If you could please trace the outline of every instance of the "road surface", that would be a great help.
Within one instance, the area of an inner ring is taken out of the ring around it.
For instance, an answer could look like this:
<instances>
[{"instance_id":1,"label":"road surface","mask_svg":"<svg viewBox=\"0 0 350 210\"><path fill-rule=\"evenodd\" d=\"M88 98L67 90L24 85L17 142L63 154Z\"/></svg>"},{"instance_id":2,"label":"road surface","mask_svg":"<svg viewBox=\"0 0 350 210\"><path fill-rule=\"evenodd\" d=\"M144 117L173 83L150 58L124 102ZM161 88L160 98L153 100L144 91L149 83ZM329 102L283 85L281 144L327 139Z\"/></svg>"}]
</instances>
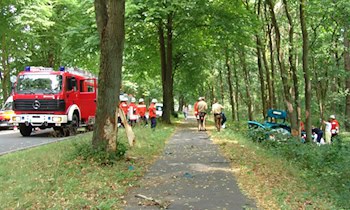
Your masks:
<instances>
[{"instance_id":1,"label":"road surface","mask_svg":"<svg viewBox=\"0 0 350 210\"><path fill-rule=\"evenodd\" d=\"M13 130L1 130L0 133L0 155L4 155L4 154L21 150L46 144L58 141L64 140L66 138L63 138L53 137L53 130L51 129L44 129L46 130L35 131L32 133L30 137L22 137L22 136L18 130L17 131Z\"/></svg>"}]
</instances>

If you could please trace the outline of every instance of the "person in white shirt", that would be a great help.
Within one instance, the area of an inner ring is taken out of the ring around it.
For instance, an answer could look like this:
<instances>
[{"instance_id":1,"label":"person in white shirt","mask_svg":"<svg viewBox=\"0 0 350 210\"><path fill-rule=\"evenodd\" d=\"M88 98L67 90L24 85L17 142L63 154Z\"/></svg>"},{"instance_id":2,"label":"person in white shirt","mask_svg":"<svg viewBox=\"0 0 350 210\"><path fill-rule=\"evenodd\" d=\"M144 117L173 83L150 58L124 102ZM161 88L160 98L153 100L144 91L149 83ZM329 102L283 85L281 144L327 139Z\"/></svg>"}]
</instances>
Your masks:
<instances>
[{"instance_id":1,"label":"person in white shirt","mask_svg":"<svg viewBox=\"0 0 350 210\"><path fill-rule=\"evenodd\" d=\"M198 131L206 131L206 111L208 108L208 106L206 102L205 101L205 97L200 97L201 100L199 101L197 106L198 110L198 114L199 118L198 123Z\"/></svg>"},{"instance_id":2,"label":"person in white shirt","mask_svg":"<svg viewBox=\"0 0 350 210\"><path fill-rule=\"evenodd\" d=\"M214 115L214 119L215 125L217 129L217 131L220 131L221 126L222 114L222 110L224 107L220 104L218 103L217 99L214 99L214 104L212 106L212 112Z\"/></svg>"},{"instance_id":3,"label":"person in white shirt","mask_svg":"<svg viewBox=\"0 0 350 210\"><path fill-rule=\"evenodd\" d=\"M325 121L322 122L325 124L325 143L327 144L331 144L331 139L332 135L331 130L332 130L332 126L331 122Z\"/></svg>"}]
</instances>

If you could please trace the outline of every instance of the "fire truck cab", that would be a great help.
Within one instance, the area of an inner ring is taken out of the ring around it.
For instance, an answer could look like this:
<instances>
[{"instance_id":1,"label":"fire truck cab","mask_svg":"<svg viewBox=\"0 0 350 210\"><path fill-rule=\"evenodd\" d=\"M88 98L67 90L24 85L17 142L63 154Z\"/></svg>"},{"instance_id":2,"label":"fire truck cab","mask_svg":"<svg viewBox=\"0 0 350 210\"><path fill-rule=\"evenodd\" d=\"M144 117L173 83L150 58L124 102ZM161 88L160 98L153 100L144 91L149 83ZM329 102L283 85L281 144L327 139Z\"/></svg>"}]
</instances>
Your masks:
<instances>
[{"instance_id":1,"label":"fire truck cab","mask_svg":"<svg viewBox=\"0 0 350 210\"><path fill-rule=\"evenodd\" d=\"M60 67L59 71L55 71L51 68L41 67L31 67L27 66L24 71L20 72L16 80L13 96L13 109L15 113L11 120L14 125L18 126L22 136L29 136L35 128L45 129L46 128L51 128L65 136L74 135L79 127L85 127L91 129L95 121L97 90L97 79L90 73L77 69Z\"/></svg>"}]
</instances>

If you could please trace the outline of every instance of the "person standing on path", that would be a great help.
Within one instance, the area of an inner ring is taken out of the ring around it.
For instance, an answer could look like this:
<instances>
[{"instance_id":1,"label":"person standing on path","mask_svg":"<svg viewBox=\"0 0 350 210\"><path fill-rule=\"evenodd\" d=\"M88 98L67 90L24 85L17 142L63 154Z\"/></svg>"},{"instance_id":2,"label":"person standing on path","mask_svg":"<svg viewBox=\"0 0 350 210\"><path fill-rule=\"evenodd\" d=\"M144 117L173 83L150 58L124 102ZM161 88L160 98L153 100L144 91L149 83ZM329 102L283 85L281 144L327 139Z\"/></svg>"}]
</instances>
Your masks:
<instances>
[{"instance_id":1,"label":"person standing on path","mask_svg":"<svg viewBox=\"0 0 350 210\"><path fill-rule=\"evenodd\" d=\"M205 97L201 97L201 99L198 103L197 108L198 106L198 114L199 118L198 125L198 131L206 131L206 127L205 123L206 119L206 114L208 107L207 103L205 101Z\"/></svg>"},{"instance_id":2,"label":"person standing on path","mask_svg":"<svg viewBox=\"0 0 350 210\"><path fill-rule=\"evenodd\" d=\"M222 110L224 107L220 104L218 103L217 99L214 99L214 104L212 106L212 112L214 116L214 120L215 124L216 127L218 132L220 132L222 116Z\"/></svg>"},{"instance_id":3,"label":"person standing on path","mask_svg":"<svg viewBox=\"0 0 350 210\"><path fill-rule=\"evenodd\" d=\"M187 120L189 108L187 104L186 103L183 107L183 112L185 120Z\"/></svg>"},{"instance_id":4,"label":"person standing on path","mask_svg":"<svg viewBox=\"0 0 350 210\"><path fill-rule=\"evenodd\" d=\"M156 99L152 99L151 104L149 107L149 117L151 121L151 129L153 129L154 130L156 126L156 108L155 103L156 105L157 101Z\"/></svg>"},{"instance_id":5,"label":"person standing on path","mask_svg":"<svg viewBox=\"0 0 350 210\"><path fill-rule=\"evenodd\" d=\"M139 115L140 123L142 120L145 124L143 125L147 126L148 124L146 116L145 116L147 108L145 104L144 103L144 99L142 98L139 99L139 104L137 106L137 114Z\"/></svg>"}]
</instances>

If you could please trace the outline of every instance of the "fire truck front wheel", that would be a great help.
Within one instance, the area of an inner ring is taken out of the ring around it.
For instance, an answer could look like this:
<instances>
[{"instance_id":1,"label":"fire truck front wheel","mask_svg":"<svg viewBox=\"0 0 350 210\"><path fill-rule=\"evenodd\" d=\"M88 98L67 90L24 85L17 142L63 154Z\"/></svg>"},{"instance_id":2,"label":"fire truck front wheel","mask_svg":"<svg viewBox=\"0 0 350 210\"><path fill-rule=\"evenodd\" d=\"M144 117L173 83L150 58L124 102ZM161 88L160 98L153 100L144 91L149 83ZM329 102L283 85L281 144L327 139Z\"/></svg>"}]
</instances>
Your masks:
<instances>
[{"instance_id":1,"label":"fire truck front wheel","mask_svg":"<svg viewBox=\"0 0 350 210\"><path fill-rule=\"evenodd\" d=\"M24 124L20 124L19 127L20 132L22 136L26 137L30 136L30 135L32 131L32 127L31 125L27 126Z\"/></svg>"},{"instance_id":2,"label":"fire truck front wheel","mask_svg":"<svg viewBox=\"0 0 350 210\"><path fill-rule=\"evenodd\" d=\"M70 121L68 127L66 128L67 130L67 136L74 135L76 135L78 127L79 127L79 118L77 114L75 112L72 117L72 121Z\"/></svg>"}]
</instances>

